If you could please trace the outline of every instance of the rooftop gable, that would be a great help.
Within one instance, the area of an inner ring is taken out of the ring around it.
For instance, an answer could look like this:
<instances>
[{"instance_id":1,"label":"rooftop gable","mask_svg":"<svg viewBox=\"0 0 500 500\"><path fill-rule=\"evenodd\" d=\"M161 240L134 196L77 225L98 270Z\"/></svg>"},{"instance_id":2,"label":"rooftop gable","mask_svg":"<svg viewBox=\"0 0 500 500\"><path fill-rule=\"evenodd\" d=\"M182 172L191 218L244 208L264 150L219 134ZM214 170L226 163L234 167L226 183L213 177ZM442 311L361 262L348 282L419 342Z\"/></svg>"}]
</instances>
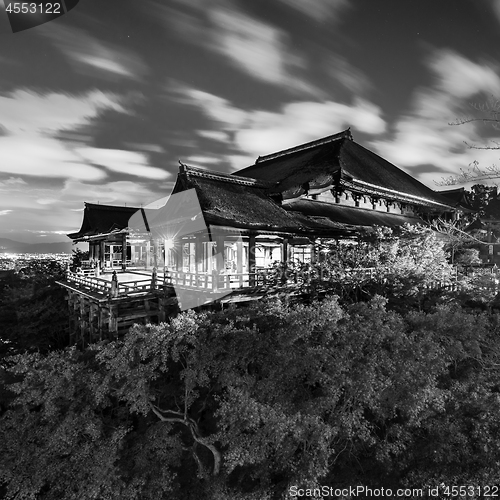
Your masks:
<instances>
[{"instance_id":1,"label":"rooftop gable","mask_svg":"<svg viewBox=\"0 0 500 500\"><path fill-rule=\"evenodd\" d=\"M301 231L306 228L293 216L266 194L267 189L273 186L273 183L206 170L181 164L180 172L174 189L173 194L189 189L195 189L205 219L208 224L229 225L233 227L288 231Z\"/></svg>"},{"instance_id":2,"label":"rooftop gable","mask_svg":"<svg viewBox=\"0 0 500 500\"><path fill-rule=\"evenodd\" d=\"M432 205L452 209L449 201L396 166L355 142L349 129L343 132L272 154L258 158L255 164L234 173L238 176L249 177L275 183L277 192L291 192L293 197L308 191L328 189L332 186L358 188L370 193L425 205Z\"/></svg>"},{"instance_id":3,"label":"rooftop gable","mask_svg":"<svg viewBox=\"0 0 500 500\"><path fill-rule=\"evenodd\" d=\"M80 230L75 233L68 234L68 237L74 240L87 236L91 236L99 234L107 234L114 231L119 231L125 229L128 225L130 217L140 209L136 207L124 207L89 203L85 202L84 216Z\"/></svg>"}]
</instances>

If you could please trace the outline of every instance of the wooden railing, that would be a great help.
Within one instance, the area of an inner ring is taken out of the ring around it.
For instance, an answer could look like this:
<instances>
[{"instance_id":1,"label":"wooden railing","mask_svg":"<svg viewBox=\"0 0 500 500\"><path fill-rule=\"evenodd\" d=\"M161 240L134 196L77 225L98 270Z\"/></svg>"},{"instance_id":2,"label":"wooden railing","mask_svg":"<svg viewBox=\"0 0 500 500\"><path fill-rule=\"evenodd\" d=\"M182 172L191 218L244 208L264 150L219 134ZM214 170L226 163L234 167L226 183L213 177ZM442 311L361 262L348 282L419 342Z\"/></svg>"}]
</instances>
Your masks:
<instances>
[{"instance_id":1,"label":"wooden railing","mask_svg":"<svg viewBox=\"0 0 500 500\"><path fill-rule=\"evenodd\" d=\"M67 282L72 283L79 288L110 297L121 297L145 293L170 287L212 292L235 290L241 289L301 287L306 286L312 281L325 283L335 278L332 273L321 274L317 272L310 274L307 270L275 269L264 269L251 273L219 273L215 271L211 273L202 273L167 270L166 272L128 271L126 275L136 275L137 279L119 282L120 273L114 272L110 280L92 275L92 270L79 271L78 273L67 271ZM428 285L427 288L445 288L455 290L459 287L458 280L446 276L441 280L437 280ZM375 268L356 269L344 270L347 275L373 278L377 272Z\"/></svg>"},{"instance_id":2,"label":"wooden railing","mask_svg":"<svg viewBox=\"0 0 500 500\"><path fill-rule=\"evenodd\" d=\"M105 279L80 272L78 273L67 271L66 280L69 284L73 284L79 288L87 291L104 295L114 298L117 297L129 296L133 294L145 293L158 288L158 282L150 275L142 279L131 280L124 282L119 282L117 273L113 273L111 280Z\"/></svg>"},{"instance_id":3,"label":"wooden railing","mask_svg":"<svg viewBox=\"0 0 500 500\"><path fill-rule=\"evenodd\" d=\"M164 284L169 285L197 289L203 289L215 291L232 289L247 288L266 286L269 282L269 278L266 272L260 271L249 273L218 273L215 271L211 273L200 273L177 271L168 271L164 276Z\"/></svg>"},{"instance_id":4,"label":"wooden railing","mask_svg":"<svg viewBox=\"0 0 500 500\"><path fill-rule=\"evenodd\" d=\"M69 283L73 283L80 288L88 289L90 291L104 294L108 295L111 291L111 281L87 274L82 273L76 273L71 271L67 271L66 279Z\"/></svg>"}]
</instances>

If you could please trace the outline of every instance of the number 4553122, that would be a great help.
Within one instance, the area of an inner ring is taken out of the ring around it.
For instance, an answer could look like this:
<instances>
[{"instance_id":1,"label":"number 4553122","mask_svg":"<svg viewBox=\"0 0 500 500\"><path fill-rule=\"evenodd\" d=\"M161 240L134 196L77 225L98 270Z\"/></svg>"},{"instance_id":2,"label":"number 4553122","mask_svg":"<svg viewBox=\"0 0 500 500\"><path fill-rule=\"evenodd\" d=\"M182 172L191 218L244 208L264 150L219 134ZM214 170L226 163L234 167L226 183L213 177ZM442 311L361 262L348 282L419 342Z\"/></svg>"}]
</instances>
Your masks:
<instances>
[{"instance_id":1,"label":"number 4553122","mask_svg":"<svg viewBox=\"0 0 500 500\"><path fill-rule=\"evenodd\" d=\"M38 3L12 2L6 2L6 11L10 14L62 14L63 12L60 3L50 3L46 2Z\"/></svg>"}]
</instances>

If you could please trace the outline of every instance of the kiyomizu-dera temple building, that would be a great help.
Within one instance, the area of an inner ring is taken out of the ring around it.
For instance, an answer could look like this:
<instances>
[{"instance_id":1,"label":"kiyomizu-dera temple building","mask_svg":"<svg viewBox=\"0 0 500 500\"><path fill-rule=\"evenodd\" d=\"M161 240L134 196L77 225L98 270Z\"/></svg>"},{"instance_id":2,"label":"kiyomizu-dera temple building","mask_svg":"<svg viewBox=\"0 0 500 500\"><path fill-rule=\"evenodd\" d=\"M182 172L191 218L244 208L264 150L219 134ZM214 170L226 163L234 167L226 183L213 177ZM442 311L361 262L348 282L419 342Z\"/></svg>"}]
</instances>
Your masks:
<instances>
[{"instance_id":1,"label":"kiyomizu-dera temple building","mask_svg":"<svg viewBox=\"0 0 500 500\"><path fill-rule=\"evenodd\" d=\"M64 285L74 293L110 294L117 298L173 287L179 299L179 291L203 291L196 300L184 295L182 309L219 299L228 300L237 293L249 293L266 283L266 272L272 264L294 261L315 261L315 243L322 240L354 238L363 230L377 226L397 227L406 223L413 224L425 223L438 217L447 220L457 219L464 210L452 200L434 191L397 167L354 141L349 129L337 134L258 158L253 165L232 174L218 172L181 164L173 192L165 206L157 210L86 203L81 230L68 236L75 242L88 242L90 257L78 274L70 273ZM138 284L137 273L147 275L149 287Z\"/></svg>"},{"instance_id":2,"label":"kiyomizu-dera temple building","mask_svg":"<svg viewBox=\"0 0 500 500\"><path fill-rule=\"evenodd\" d=\"M173 272L196 273L248 273L254 268L264 268L276 261L313 259L313 244L316 239L351 238L362 228L422 223L438 217L449 220L459 217L460 209L447 198L432 190L394 165L355 142L349 130L338 134L259 158L255 164L233 174L227 174L181 164L172 196L166 206L156 211L129 207L120 207L86 203L81 230L68 236L75 242L88 242L91 262L102 271L158 267L166 267Z\"/></svg>"}]
</instances>

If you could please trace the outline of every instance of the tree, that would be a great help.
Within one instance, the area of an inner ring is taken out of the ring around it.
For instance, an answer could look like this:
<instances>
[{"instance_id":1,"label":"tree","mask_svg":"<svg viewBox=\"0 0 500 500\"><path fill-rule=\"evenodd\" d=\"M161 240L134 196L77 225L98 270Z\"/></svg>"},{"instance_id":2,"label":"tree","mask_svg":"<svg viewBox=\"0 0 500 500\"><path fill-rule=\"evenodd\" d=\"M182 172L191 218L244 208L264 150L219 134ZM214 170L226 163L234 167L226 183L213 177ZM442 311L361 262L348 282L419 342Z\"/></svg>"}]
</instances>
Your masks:
<instances>
[{"instance_id":1,"label":"tree","mask_svg":"<svg viewBox=\"0 0 500 500\"><path fill-rule=\"evenodd\" d=\"M282 498L291 486L330 485L337 488L357 484L391 487L425 485L439 480L456 484L480 479L483 484L497 483L500 460L500 407L498 377L500 363L499 322L496 316L469 314L454 306L439 307L434 313L388 311L383 297L341 308L334 297L308 305L288 304L286 298L218 312L185 312L169 324L136 326L121 340L92 346L84 353L74 349L46 354L24 354L13 358L10 374L17 379L6 386L15 396L0 421L0 481L7 483L7 495L20 498L185 499L249 500Z\"/></svg>"},{"instance_id":2,"label":"tree","mask_svg":"<svg viewBox=\"0 0 500 500\"><path fill-rule=\"evenodd\" d=\"M442 235L445 241L445 248L450 254L450 264L479 264L482 262L479 257L479 250L476 249L483 245L487 245L487 243L477 238L472 234L463 230L465 225L461 220L451 222L440 219L435 219L431 225L432 229L438 234Z\"/></svg>"},{"instance_id":3,"label":"tree","mask_svg":"<svg viewBox=\"0 0 500 500\"><path fill-rule=\"evenodd\" d=\"M54 282L64 276L64 264L52 259L32 260L23 268L21 272L15 273L6 280L2 281L2 287L0 291L0 337L2 341L0 348L0 359L7 354L39 350L43 352L53 349L64 348L68 343L68 329L67 306L64 290Z\"/></svg>"},{"instance_id":4,"label":"tree","mask_svg":"<svg viewBox=\"0 0 500 500\"><path fill-rule=\"evenodd\" d=\"M486 167L481 167L478 161L474 161L465 169L461 169L459 174L450 176L442 179L443 180L437 184L442 186L489 180L497 180L500 176L500 167L495 164L490 165ZM452 126L460 126L472 123L476 123L492 127L495 131L500 131L500 101L492 98L482 104L472 106L480 116L460 118L448 124ZM490 144L480 145L464 142L470 149L485 150L500 150L500 142L492 140Z\"/></svg>"},{"instance_id":5,"label":"tree","mask_svg":"<svg viewBox=\"0 0 500 500\"><path fill-rule=\"evenodd\" d=\"M72 271L75 271L82 266L82 262L88 260L89 258L89 251L83 251L79 248L77 248L72 250L72 259L71 266L70 266Z\"/></svg>"},{"instance_id":6,"label":"tree","mask_svg":"<svg viewBox=\"0 0 500 500\"><path fill-rule=\"evenodd\" d=\"M376 227L364 234L355 242L332 241L318 247L315 253L320 256L314 263L289 264L278 269L274 279L277 284L288 278L296 281L296 288L302 291L305 285L312 291L326 291L338 295L342 303L353 303L363 300L368 300L377 294L388 298L390 307L404 300L403 307L407 307L410 299L418 309L432 288L439 284L449 283L455 272L448 261L443 242L438 240L434 231L428 227L406 225L399 228Z\"/></svg>"}]
</instances>

